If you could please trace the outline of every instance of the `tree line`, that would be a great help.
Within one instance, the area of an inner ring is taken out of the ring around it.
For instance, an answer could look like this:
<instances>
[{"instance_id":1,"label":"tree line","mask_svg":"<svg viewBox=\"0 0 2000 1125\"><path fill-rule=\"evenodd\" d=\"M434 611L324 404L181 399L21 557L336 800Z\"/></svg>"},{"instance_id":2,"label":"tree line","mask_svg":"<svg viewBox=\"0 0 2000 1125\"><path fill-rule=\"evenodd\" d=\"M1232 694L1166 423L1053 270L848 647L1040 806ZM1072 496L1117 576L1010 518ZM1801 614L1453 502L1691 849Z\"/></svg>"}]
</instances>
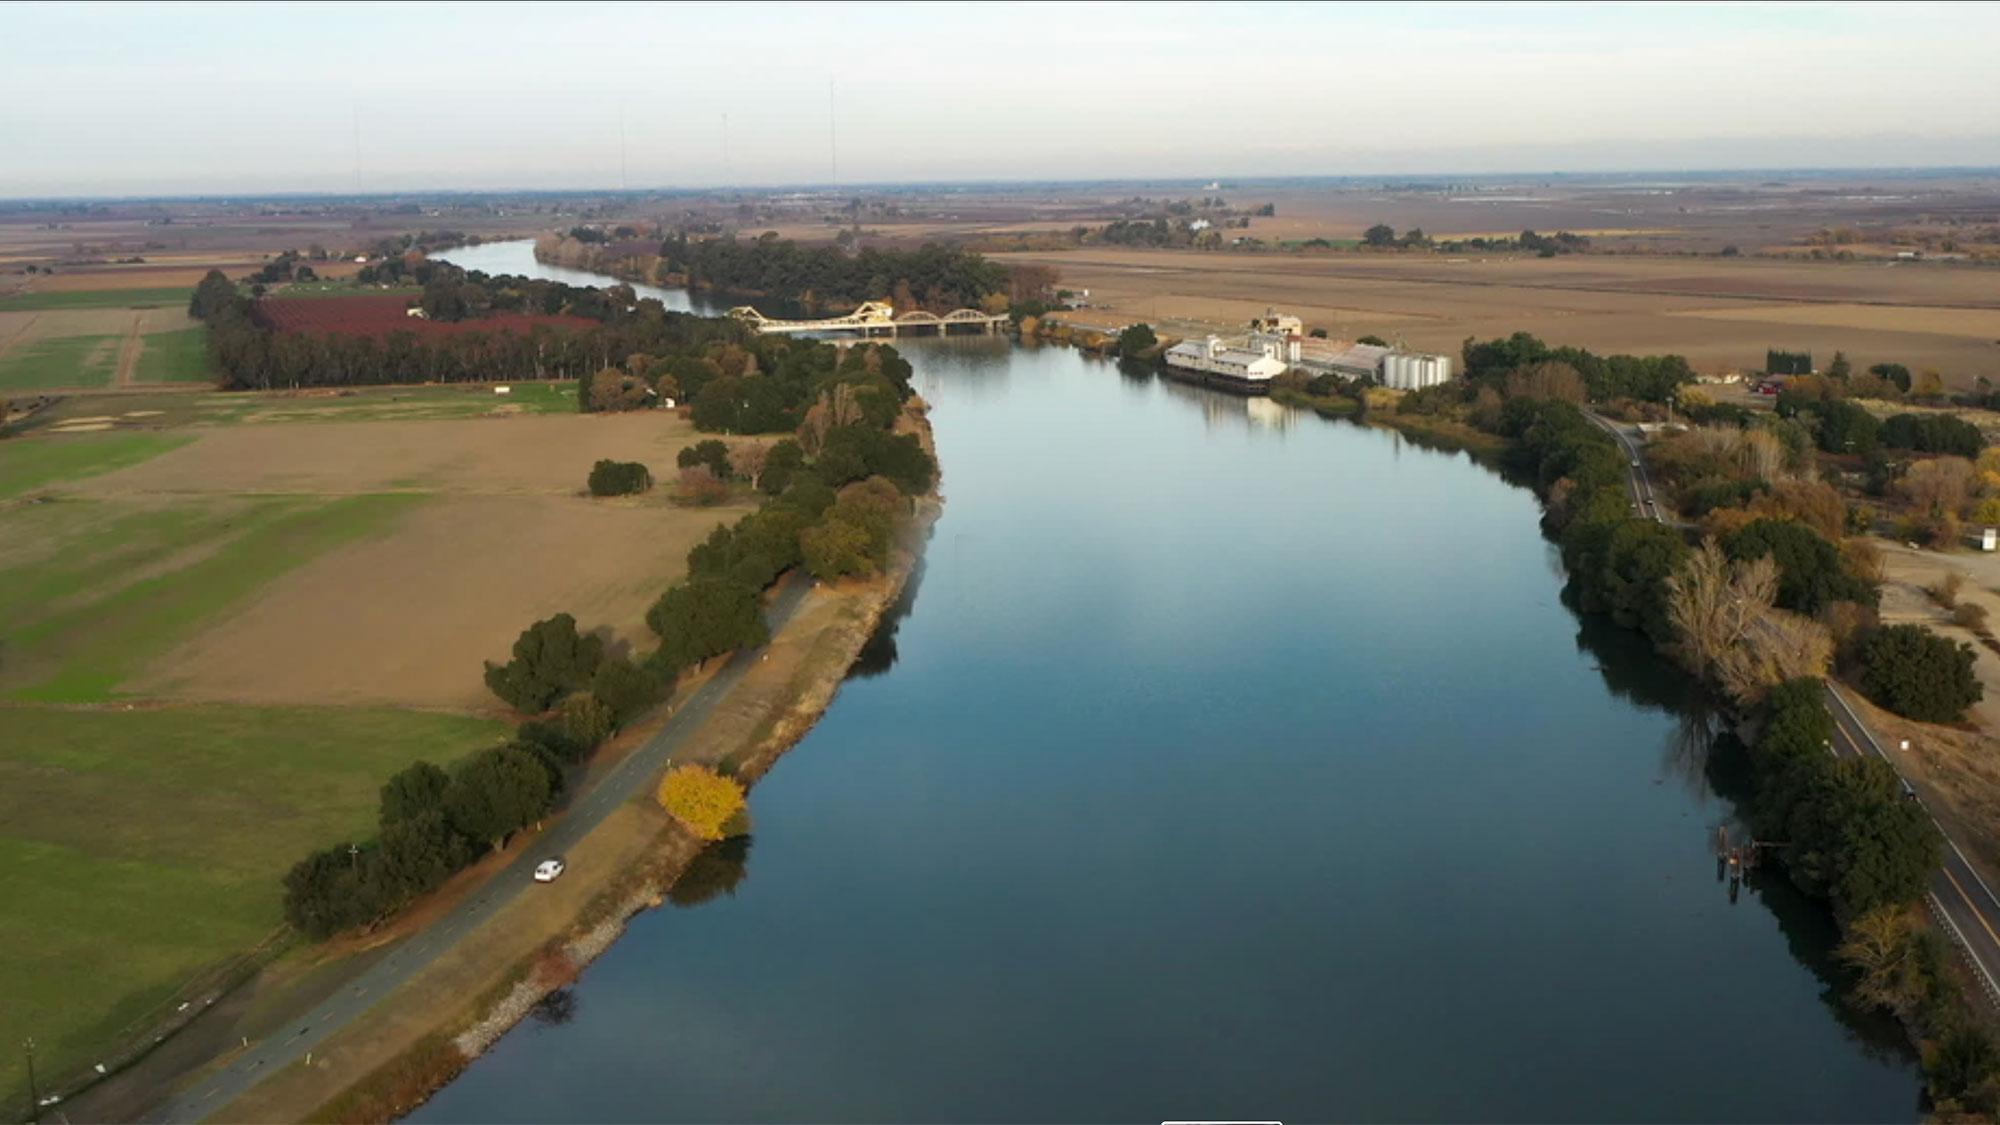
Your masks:
<instances>
[{"instance_id":1,"label":"tree line","mask_svg":"<svg viewBox=\"0 0 2000 1125\"><path fill-rule=\"evenodd\" d=\"M802 305L812 312L848 310L865 301L890 298L899 311L921 308L941 313L963 307L981 307L1010 290L1008 268L974 253L933 243L914 250L863 249L854 255L834 246L804 246L769 233L754 239L719 238L693 239L680 232L662 242L660 252L663 279L681 279L688 287L767 297Z\"/></svg>"},{"instance_id":2,"label":"tree line","mask_svg":"<svg viewBox=\"0 0 2000 1125\"><path fill-rule=\"evenodd\" d=\"M643 353L668 355L721 342L747 342L754 334L734 321L669 311L656 299L636 300L626 285L603 290L543 280L467 272L445 263L421 261L406 276L423 284L422 306L442 320L472 320L504 312L576 316L594 322L587 328L573 329L536 325L524 332L511 329L435 336L400 330L378 338L363 334L278 332L258 318L257 302L243 296L221 271L213 271L195 288L189 314L207 323L210 356L225 388L266 390L407 383L579 378L609 365L617 357Z\"/></svg>"}]
</instances>

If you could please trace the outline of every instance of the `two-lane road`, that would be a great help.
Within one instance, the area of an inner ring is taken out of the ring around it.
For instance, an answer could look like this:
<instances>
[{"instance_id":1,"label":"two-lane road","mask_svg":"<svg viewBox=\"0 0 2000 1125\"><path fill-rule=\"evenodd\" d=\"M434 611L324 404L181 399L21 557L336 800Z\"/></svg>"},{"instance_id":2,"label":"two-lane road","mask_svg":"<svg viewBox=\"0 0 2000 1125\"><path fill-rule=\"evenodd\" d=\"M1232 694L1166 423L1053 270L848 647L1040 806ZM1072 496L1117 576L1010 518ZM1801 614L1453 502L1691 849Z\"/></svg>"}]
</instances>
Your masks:
<instances>
[{"instance_id":1,"label":"two-lane road","mask_svg":"<svg viewBox=\"0 0 2000 1125\"><path fill-rule=\"evenodd\" d=\"M1989 1000L2000 1005L2000 900L1974 868L1957 842L1932 816L1946 845L1943 865L1932 875L1926 905L1964 952ZM1897 769L1894 762L1832 681L1822 682L1836 730L1831 749L1837 756L1877 757ZM1639 449L1622 428L1588 410L1584 413L1613 436L1629 460L1628 484L1643 516L1665 523L1669 522L1659 507Z\"/></svg>"},{"instance_id":2,"label":"two-lane road","mask_svg":"<svg viewBox=\"0 0 2000 1125\"><path fill-rule=\"evenodd\" d=\"M760 656L758 650L735 653L713 677L687 698L649 741L576 794L545 834L457 906L286 1028L252 1044L227 1066L156 1107L145 1119L160 1122L196 1122L216 1114L276 1071L304 1060L309 1052L426 968L435 958L482 927L517 896L533 886L532 870L543 858L572 849L612 811L646 788ZM770 631L775 636L795 613L813 583L796 575L766 609Z\"/></svg>"}]
</instances>

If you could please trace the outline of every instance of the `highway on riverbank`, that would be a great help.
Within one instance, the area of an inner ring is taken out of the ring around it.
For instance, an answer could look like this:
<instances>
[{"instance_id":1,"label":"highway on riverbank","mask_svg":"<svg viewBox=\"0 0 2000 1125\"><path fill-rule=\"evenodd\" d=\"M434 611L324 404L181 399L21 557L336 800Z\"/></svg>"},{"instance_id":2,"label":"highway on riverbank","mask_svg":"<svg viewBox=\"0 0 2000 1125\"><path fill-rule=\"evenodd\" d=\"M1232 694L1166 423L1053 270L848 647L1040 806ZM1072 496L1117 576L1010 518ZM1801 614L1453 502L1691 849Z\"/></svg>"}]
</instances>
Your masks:
<instances>
[{"instance_id":1,"label":"highway on riverbank","mask_svg":"<svg viewBox=\"0 0 2000 1125\"><path fill-rule=\"evenodd\" d=\"M2000 899L1980 876L1949 832L1933 815L1932 819L1945 843L1943 865L1931 876L1926 906L1963 952L1988 1000L2000 1006ZM1822 681L1827 704L1836 726L1831 748L1838 757L1878 757L1901 775L1900 769L1831 679ZM1642 516L1675 526L1658 507L1640 449L1620 427L1591 411L1584 413L1613 436L1629 458L1628 482ZM1912 789L1906 789L1914 800L1920 800Z\"/></svg>"},{"instance_id":2,"label":"highway on riverbank","mask_svg":"<svg viewBox=\"0 0 2000 1125\"><path fill-rule=\"evenodd\" d=\"M674 712L651 739L574 795L550 827L509 864L432 925L404 940L400 947L282 1030L254 1043L217 1073L210 1074L156 1107L145 1119L157 1122L197 1122L222 1112L227 1105L282 1068L302 1062L316 1046L357 1019L431 965L457 942L467 939L533 884L532 871L542 859L574 848L612 812L648 786L758 659L761 649L735 653ZM813 582L795 575L766 609L767 623L774 638L797 611Z\"/></svg>"}]
</instances>

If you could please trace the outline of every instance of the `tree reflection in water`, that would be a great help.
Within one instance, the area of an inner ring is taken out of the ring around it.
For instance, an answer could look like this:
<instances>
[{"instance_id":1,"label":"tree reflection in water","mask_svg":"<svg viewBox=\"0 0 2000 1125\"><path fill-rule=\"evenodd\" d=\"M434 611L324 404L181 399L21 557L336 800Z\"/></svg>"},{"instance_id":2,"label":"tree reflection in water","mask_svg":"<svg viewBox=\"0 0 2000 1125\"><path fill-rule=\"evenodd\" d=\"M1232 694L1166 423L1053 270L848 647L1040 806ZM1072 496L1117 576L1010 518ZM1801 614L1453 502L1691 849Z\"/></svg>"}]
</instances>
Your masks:
<instances>
[{"instance_id":1,"label":"tree reflection in water","mask_svg":"<svg viewBox=\"0 0 2000 1125\"><path fill-rule=\"evenodd\" d=\"M914 568L900 595L879 623L875 631L858 653L845 678L851 680L880 676L892 669L898 657L896 635L901 623L911 612L926 569L921 558Z\"/></svg>"},{"instance_id":2,"label":"tree reflection in water","mask_svg":"<svg viewBox=\"0 0 2000 1125\"><path fill-rule=\"evenodd\" d=\"M669 891L667 897L675 906L686 908L700 905L726 895L733 895L738 887L747 877L747 862L753 838L746 834L726 838L708 845L694 859Z\"/></svg>"}]
</instances>

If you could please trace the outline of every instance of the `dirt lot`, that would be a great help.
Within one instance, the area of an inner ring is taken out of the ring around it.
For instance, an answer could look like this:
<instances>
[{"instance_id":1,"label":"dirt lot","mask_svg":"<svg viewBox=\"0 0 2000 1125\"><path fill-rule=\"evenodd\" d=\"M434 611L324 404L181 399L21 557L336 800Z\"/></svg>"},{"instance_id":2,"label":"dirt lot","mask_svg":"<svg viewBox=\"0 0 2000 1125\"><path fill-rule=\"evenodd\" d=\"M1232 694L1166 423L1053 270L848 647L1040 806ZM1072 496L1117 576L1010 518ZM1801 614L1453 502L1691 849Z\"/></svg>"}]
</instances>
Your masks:
<instances>
[{"instance_id":1,"label":"dirt lot","mask_svg":"<svg viewBox=\"0 0 2000 1125\"><path fill-rule=\"evenodd\" d=\"M741 517L748 505L681 510L660 490L636 499L594 500L579 494L590 465L600 457L644 461L663 481L673 478L675 453L696 437L678 418L655 414L612 417L549 415L461 421L251 425L205 430L197 441L138 466L76 484L74 492L102 499L155 502L199 495L284 494L340 495L408 491L432 494L381 534L337 548L272 582L240 607L161 656L130 687L138 692L178 699L248 703L378 704L492 713L498 706L480 682L480 661L504 659L516 634L532 620L565 610L618 642L648 644L643 611L684 568L685 555L717 522Z\"/></svg>"},{"instance_id":2,"label":"dirt lot","mask_svg":"<svg viewBox=\"0 0 2000 1125\"><path fill-rule=\"evenodd\" d=\"M1984 269L1922 264L1813 263L1747 259L1586 256L1549 259L1340 254L1269 255L1090 249L1075 251L996 255L1003 260L1040 262L1057 267L1066 287L1089 289L1091 306L1065 318L1106 328L1144 320L1178 332L1236 328L1273 305L1341 338L1374 334L1418 348L1455 353L1466 336L1488 338L1525 330L1551 341L1606 352L1677 352L1704 370L1760 366L1770 347L1803 348L1825 356L1842 349L1858 366L1887 361L1940 369L1954 385L1969 384L1976 375L2000 376L2000 275Z\"/></svg>"}]
</instances>

